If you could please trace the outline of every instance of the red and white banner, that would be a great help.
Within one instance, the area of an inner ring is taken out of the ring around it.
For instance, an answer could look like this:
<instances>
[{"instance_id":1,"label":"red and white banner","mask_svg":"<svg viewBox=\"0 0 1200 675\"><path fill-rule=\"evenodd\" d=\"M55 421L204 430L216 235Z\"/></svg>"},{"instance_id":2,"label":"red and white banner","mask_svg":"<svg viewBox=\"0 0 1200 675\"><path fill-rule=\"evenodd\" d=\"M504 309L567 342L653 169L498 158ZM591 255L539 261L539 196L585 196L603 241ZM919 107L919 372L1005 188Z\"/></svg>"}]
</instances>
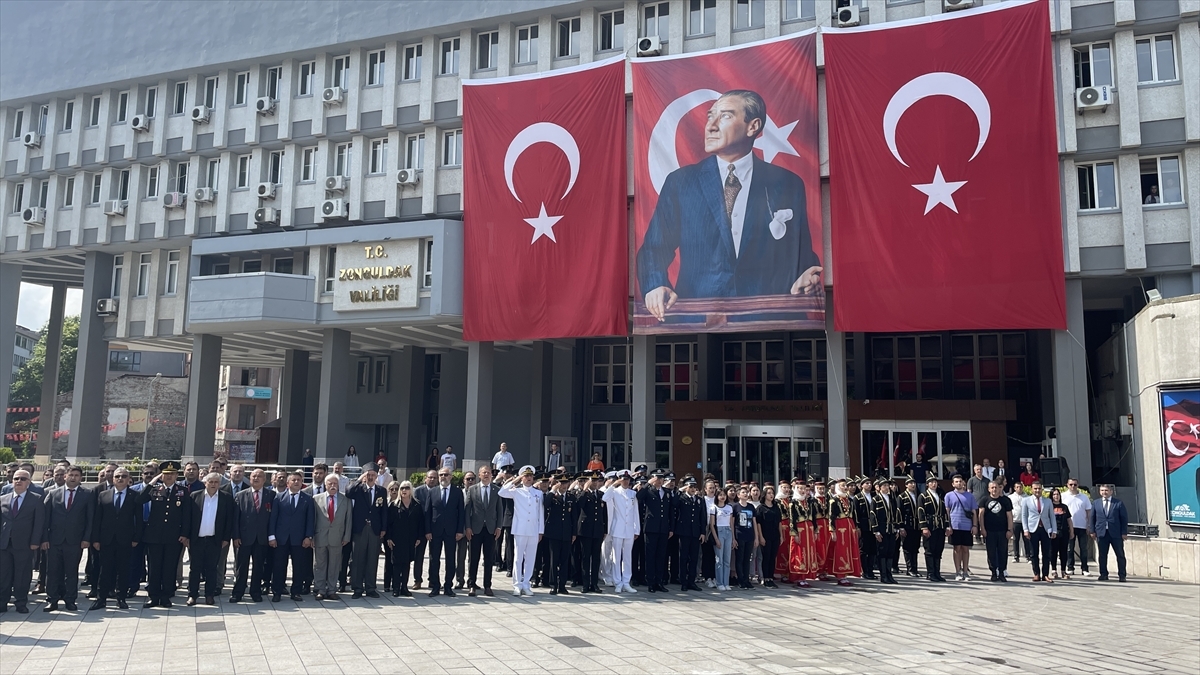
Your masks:
<instances>
[{"instance_id":1,"label":"red and white banner","mask_svg":"<svg viewBox=\"0 0 1200 675\"><path fill-rule=\"evenodd\" d=\"M956 329L1065 329L1065 294L1052 67L1047 2L1035 0L869 27L823 30L829 134L832 237L836 295L835 324L840 331L930 331Z\"/></svg>"},{"instance_id":2,"label":"red and white banner","mask_svg":"<svg viewBox=\"0 0 1200 675\"><path fill-rule=\"evenodd\" d=\"M620 58L563 71L493 80L463 80L464 153L463 158L464 225L464 339L471 341L504 341L627 334L628 273L624 61Z\"/></svg>"},{"instance_id":3,"label":"red and white banner","mask_svg":"<svg viewBox=\"0 0 1200 675\"><path fill-rule=\"evenodd\" d=\"M815 52L816 36L811 32L744 46L633 61L635 190L636 195L634 332L638 334L764 330L824 329L824 299Z\"/></svg>"}]
</instances>

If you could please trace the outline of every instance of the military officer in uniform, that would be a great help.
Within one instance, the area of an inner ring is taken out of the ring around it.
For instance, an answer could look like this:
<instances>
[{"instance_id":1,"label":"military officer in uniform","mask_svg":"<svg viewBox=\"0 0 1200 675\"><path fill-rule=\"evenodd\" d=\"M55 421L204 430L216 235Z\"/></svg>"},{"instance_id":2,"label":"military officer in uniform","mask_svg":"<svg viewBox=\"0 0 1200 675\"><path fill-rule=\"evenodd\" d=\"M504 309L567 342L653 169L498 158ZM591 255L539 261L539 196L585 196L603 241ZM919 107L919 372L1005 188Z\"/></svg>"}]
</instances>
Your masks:
<instances>
[{"instance_id":1,"label":"military officer in uniform","mask_svg":"<svg viewBox=\"0 0 1200 675\"><path fill-rule=\"evenodd\" d=\"M666 587L667 573L667 543L673 532L673 497L663 484L666 474L663 469L656 469L651 475L647 486L637 492L639 509L643 515L642 531L644 535L645 545L644 569L649 592L669 592Z\"/></svg>"},{"instance_id":2,"label":"military officer in uniform","mask_svg":"<svg viewBox=\"0 0 1200 675\"><path fill-rule=\"evenodd\" d=\"M572 516L574 512L576 498L566 490L571 478L565 472L556 475L554 484L544 498L544 533L548 548L548 558L543 577L551 588L550 595L568 594L566 584L569 573L569 561L572 544L576 538L576 524Z\"/></svg>"},{"instance_id":3,"label":"military officer in uniform","mask_svg":"<svg viewBox=\"0 0 1200 675\"><path fill-rule=\"evenodd\" d=\"M150 504L150 513L140 540L147 550L148 578L148 600L142 607L147 608L159 607L169 608L176 589L176 573L182 550L189 542L188 536L191 532L193 504L187 487L176 482L180 466L177 461L169 460L160 463L160 473L146 485L139 496L140 504Z\"/></svg>"},{"instance_id":4,"label":"military officer in uniform","mask_svg":"<svg viewBox=\"0 0 1200 675\"><path fill-rule=\"evenodd\" d=\"M707 506L703 497L699 495L695 478L689 475L683 479L683 491L676 499L673 517L674 521L673 527L674 539L678 541L680 570L679 581L682 591L702 591L695 583L697 576L697 567L701 544L704 540L708 522Z\"/></svg>"},{"instance_id":5,"label":"military officer in uniform","mask_svg":"<svg viewBox=\"0 0 1200 675\"><path fill-rule=\"evenodd\" d=\"M897 498L891 494L891 480L880 478L875 484L877 491L874 501L874 535L876 540L880 582L886 584L897 584L892 574L893 562L896 553L896 535L901 518Z\"/></svg>"},{"instance_id":6,"label":"military officer in uniform","mask_svg":"<svg viewBox=\"0 0 1200 675\"><path fill-rule=\"evenodd\" d=\"M576 511L578 519L577 530L580 543L583 593L602 593L599 584L599 577L601 565L601 547L607 531L607 519L606 506L599 491L604 476L600 471L585 472L586 483L576 502Z\"/></svg>"},{"instance_id":7,"label":"military officer in uniform","mask_svg":"<svg viewBox=\"0 0 1200 675\"><path fill-rule=\"evenodd\" d=\"M498 495L513 501L513 514L511 529L514 540L514 557L512 570L514 590L513 596L533 595L530 584L538 542L542 539L544 532L544 521L543 494L534 484L535 470L531 465L524 465L517 476L503 485Z\"/></svg>"},{"instance_id":8,"label":"military officer in uniform","mask_svg":"<svg viewBox=\"0 0 1200 675\"><path fill-rule=\"evenodd\" d=\"M927 572L926 579L931 581L944 582L945 580L940 573L940 563L946 539L951 533L948 514L943 495L938 492L938 478L931 476L926 481L927 489L920 497L918 511L918 523L924 543Z\"/></svg>"}]
</instances>

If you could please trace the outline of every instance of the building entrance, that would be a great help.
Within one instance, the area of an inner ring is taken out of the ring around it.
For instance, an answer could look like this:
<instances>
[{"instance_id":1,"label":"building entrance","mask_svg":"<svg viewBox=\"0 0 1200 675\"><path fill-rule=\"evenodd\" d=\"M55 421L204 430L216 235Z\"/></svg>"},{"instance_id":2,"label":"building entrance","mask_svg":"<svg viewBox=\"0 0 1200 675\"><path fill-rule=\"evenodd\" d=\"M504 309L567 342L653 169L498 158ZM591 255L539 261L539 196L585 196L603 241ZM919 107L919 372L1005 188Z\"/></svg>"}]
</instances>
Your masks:
<instances>
[{"instance_id":1,"label":"building entrance","mask_svg":"<svg viewBox=\"0 0 1200 675\"><path fill-rule=\"evenodd\" d=\"M798 475L803 477L823 475L829 465L824 443L824 428L822 424L809 421L769 424L720 420L705 420L705 472L713 474L722 483L727 480L752 482L759 485L786 480Z\"/></svg>"}]
</instances>

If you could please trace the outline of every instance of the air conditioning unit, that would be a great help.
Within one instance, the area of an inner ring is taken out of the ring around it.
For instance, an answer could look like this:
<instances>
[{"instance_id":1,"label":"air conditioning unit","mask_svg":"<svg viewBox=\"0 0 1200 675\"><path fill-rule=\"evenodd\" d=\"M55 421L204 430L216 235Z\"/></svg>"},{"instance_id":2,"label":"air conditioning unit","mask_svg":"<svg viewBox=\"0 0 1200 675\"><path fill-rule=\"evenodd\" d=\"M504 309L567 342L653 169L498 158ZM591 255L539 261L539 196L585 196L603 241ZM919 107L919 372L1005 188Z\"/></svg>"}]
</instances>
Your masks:
<instances>
[{"instance_id":1,"label":"air conditioning unit","mask_svg":"<svg viewBox=\"0 0 1200 675\"><path fill-rule=\"evenodd\" d=\"M261 199L274 199L276 195L276 184L269 182L258 183L256 190L257 197Z\"/></svg>"},{"instance_id":2,"label":"air conditioning unit","mask_svg":"<svg viewBox=\"0 0 1200 675\"><path fill-rule=\"evenodd\" d=\"M952 11L964 9L974 6L976 0L943 0L943 11Z\"/></svg>"},{"instance_id":3,"label":"air conditioning unit","mask_svg":"<svg viewBox=\"0 0 1200 675\"><path fill-rule=\"evenodd\" d=\"M41 207L27 207L22 212L23 223L30 225L44 225L46 217L46 209Z\"/></svg>"},{"instance_id":4,"label":"air conditioning unit","mask_svg":"<svg viewBox=\"0 0 1200 675\"><path fill-rule=\"evenodd\" d=\"M180 208L184 206L187 197L186 193L176 192L168 192L163 195L163 204L164 208Z\"/></svg>"},{"instance_id":5,"label":"air conditioning unit","mask_svg":"<svg viewBox=\"0 0 1200 675\"><path fill-rule=\"evenodd\" d=\"M330 106L339 105L343 102L345 94L344 90L340 87L328 87L323 90L322 97L323 103Z\"/></svg>"},{"instance_id":6,"label":"air conditioning unit","mask_svg":"<svg viewBox=\"0 0 1200 675\"><path fill-rule=\"evenodd\" d=\"M659 36L647 36L639 39L637 45L637 55L641 57L656 56L661 54L661 42Z\"/></svg>"},{"instance_id":7,"label":"air conditioning unit","mask_svg":"<svg viewBox=\"0 0 1200 675\"><path fill-rule=\"evenodd\" d=\"M333 192L345 192L347 181L346 176L338 175L328 176L325 180L325 190Z\"/></svg>"},{"instance_id":8,"label":"air conditioning unit","mask_svg":"<svg viewBox=\"0 0 1200 675\"><path fill-rule=\"evenodd\" d=\"M149 130L150 126L150 118L145 115L136 115L130 120L131 128L135 131L145 132Z\"/></svg>"},{"instance_id":9,"label":"air conditioning unit","mask_svg":"<svg viewBox=\"0 0 1200 675\"><path fill-rule=\"evenodd\" d=\"M23 142L26 147L33 148L37 148L41 146L42 135L35 131L28 131L23 136Z\"/></svg>"},{"instance_id":10,"label":"air conditioning unit","mask_svg":"<svg viewBox=\"0 0 1200 675\"><path fill-rule=\"evenodd\" d=\"M838 27L851 27L860 25L860 9L857 5L851 4L837 9L835 16Z\"/></svg>"},{"instance_id":11,"label":"air conditioning unit","mask_svg":"<svg viewBox=\"0 0 1200 675\"><path fill-rule=\"evenodd\" d=\"M419 184L419 173L414 169L400 169L397 173L397 183L402 186L411 186Z\"/></svg>"},{"instance_id":12,"label":"air conditioning unit","mask_svg":"<svg viewBox=\"0 0 1200 675\"><path fill-rule=\"evenodd\" d=\"M96 305L96 313L100 316L115 316L118 312L118 300L115 298L102 298L97 300Z\"/></svg>"},{"instance_id":13,"label":"air conditioning unit","mask_svg":"<svg viewBox=\"0 0 1200 675\"><path fill-rule=\"evenodd\" d=\"M197 106L192 109L190 117L193 122L198 123L206 123L210 121L211 110L206 106Z\"/></svg>"},{"instance_id":14,"label":"air conditioning unit","mask_svg":"<svg viewBox=\"0 0 1200 675\"><path fill-rule=\"evenodd\" d=\"M340 219L348 218L348 203L343 199L325 199L321 208L321 215L323 220Z\"/></svg>"},{"instance_id":15,"label":"air conditioning unit","mask_svg":"<svg viewBox=\"0 0 1200 675\"><path fill-rule=\"evenodd\" d=\"M1111 86L1107 85L1102 85L1098 86L1083 87L1076 90L1076 110L1081 113L1086 110L1093 109L1098 109L1102 110L1112 103L1114 98L1114 92Z\"/></svg>"},{"instance_id":16,"label":"air conditioning unit","mask_svg":"<svg viewBox=\"0 0 1200 675\"><path fill-rule=\"evenodd\" d=\"M214 189L210 187L202 187L194 189L193 200L197 203L210 203L214 201L215 195L216 193Z\"/></svg>"},{"instance_id":17,"label":"air conditioning unit","mask_svg":"<svg viewBox=\"0 0 1200 675\"><path fill-rule=\"evenodd\" d=\"M275 111L276 105L276 101L273 97L261 97L256 100L255 107L258 114L265 115L271 114Z\"/></svg>"},{"instance_id":18,"label":"air conditioning unit","mask_svg":"<svg viewBox=\"0 0 1200 675\"><path fill-rule=\"evenodd\" d=\"M279 221L279 210L269 207L260 207L255 210L254 215L254 221L256 225L277 224Z\"/></svg>"},{"instance_id":19,"label":"air conditioning unit","mask_svg":"<svg viewBox=\"0 0 1200 675\"><path fill-rule=\"evenodd\" d=\"M124 216L126 211L126 202L123 200L109 200L104 202L104 214L111 216Z\"/></svg>"}]
</instances>

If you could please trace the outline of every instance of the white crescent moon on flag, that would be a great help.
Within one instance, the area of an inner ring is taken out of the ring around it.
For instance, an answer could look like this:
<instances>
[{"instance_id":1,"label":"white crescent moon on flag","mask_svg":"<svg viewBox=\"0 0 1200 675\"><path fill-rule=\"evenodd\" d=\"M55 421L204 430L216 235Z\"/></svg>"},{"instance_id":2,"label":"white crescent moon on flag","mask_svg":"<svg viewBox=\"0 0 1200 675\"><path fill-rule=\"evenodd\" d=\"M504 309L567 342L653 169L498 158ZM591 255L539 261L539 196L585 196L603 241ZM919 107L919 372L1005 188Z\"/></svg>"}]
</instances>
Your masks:
<instances>
[{"instance_id":1,"label":"white crescent moon on flag","mask_svg":"<svg viewBox=\"0 0 1200 675\"><path fill-rule=\"evenodd\" d=\"M1177 457L1181 457L1185 455L1187 450L1187 446L1181 448L1174 443L1171 437L1176 424L1183 426L1186 431L1188 425L1180 420L1168 420L1165 426L1164 441L1170 454Z\"/></svg>"},{"instance_id":2,"label":"white crescent moon on flag","mask_svg":"<svg viewBox=\"0 0 1200 675\"><path fill-rule=\"evenodd\" d=\"M676 144L677 127L683 116L698 106L720 99L721 93L708 89L697 89L676 99L666 106L653 128L649 141L648 158L648 167L654 191L659 194L668 174L679 168Z\"/></svg>"},{"instance_id":3,"label":"white crescent moon on flag","mask_svg":"<svg viewBox=\"0 0 1200 675\"><path fill-rule=\"evenodd\" d=\"M575 184L579 172L580 158L579 148L571 133L561 126L548 122L538 122L530 125L519 132L509 144L504 160L504 169L507 186L514 198L523 203L515 190L513 179L513 170L516 162L522 153L531 146L540 142L550 143L561 149L568 159L570 170L569 182L563 197L567 196Z\"/></svg>"},{"instance_id":4,"label":"white crescent moon on flag","mask_svg":"<svg viewBox=\"0 0 1200 675\"><path fill-rule=\"evenodd\" d=\"M982 90L970 80L957 74L945 72L932 72L914 78L898 89L889 101L883 116L883 128L886 142L893 156L904 166L909 166L902 158L897 148L895 138L897 126L905 111L918 101L929 96L942 95L949 96L962 102L969 107L977 118L979 129L978 143L974 152L968 161L973 160L984 147L990 130L991 116L990 105Z\"/></svg>"}]
</instances>

